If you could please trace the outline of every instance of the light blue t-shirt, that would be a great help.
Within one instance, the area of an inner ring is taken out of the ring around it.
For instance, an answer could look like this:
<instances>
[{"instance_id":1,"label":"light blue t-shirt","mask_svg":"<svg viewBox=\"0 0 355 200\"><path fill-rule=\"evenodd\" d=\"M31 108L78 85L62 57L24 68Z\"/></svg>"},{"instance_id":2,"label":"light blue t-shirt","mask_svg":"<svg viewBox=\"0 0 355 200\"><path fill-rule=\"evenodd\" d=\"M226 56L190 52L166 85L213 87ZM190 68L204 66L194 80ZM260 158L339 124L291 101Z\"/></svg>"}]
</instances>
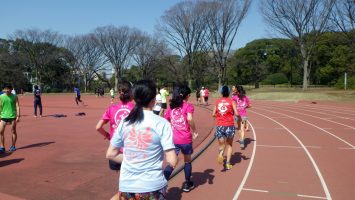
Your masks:
<instances>
[{"instance_id":1,"label":"light blue t-shirt","mask_svg":"<svg viewBox=\"0 0 355 200\"><path fill-rule=\"evenodd\" d=\"M128 122L121 120L111 141L111 145L117 148L124 147L123 154L123 162L121 166L119 182L119 191L124 192L137 193L150 192L158 190L166 186L167 182L164 176L162 167L165 150L174 149L172 129L170 123L165 119L157 115L153 114L153 112L144 110L144 120L137 124L131 124L127 126Z\"/></svg>"}]
</instances>

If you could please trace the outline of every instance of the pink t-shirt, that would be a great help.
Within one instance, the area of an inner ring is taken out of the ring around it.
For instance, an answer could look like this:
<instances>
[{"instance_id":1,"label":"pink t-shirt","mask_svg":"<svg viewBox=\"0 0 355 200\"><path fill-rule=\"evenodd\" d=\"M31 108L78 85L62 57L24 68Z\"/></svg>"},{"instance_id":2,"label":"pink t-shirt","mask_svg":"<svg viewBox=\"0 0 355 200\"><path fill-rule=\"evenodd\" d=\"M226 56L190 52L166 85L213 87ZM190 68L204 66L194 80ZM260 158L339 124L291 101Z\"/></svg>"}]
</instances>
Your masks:
<instances>
[{"instance_id":1,"label":"pink t-shirt","mask_svg":"<svg viewBox=\"0 0 355 200\"><path fill-rule=\"evenodd\" d=\"M110 123L110 140L113 136L113 135L121 120L129 115L130 111L135 107L134 103L130 102L124 104L121 102L110 106L103 115L101 119L104 120L108 120Z\"/></svg>"},{"instance_id":2,"label":"pink t-shirt","mask_svg":"<svg viewBox=\"0 0 355 200\"><path fill-rule=\"evenodd\" d=\"M192 136L189 124L188 123L187 117L187 113L189 113L193 114L194 110L194 106L191 104L184 101L182 107L178 108L174 108L172 111L169 107L167 110L164 117L168 120L169 120L172 126L173 130L173 138L174 144L188 144L192 143Z\"/></svg>"},{"instance_id":3,"label":"pink t-shirt","mask_svg":"<svg viewBox=\"0 0 355 200\"><path fill-rule=\"evenodd\" d=\"M242 117L246 117L247 115L247 113L246 108L250 105L250 101L248 97L246 96L243 97L243 99L241 99L237 96L239 95L235 95L234 97L233 95L233 100L235 101L237 106L237 110L240 116Z\"/></svg>"}]
</instances>

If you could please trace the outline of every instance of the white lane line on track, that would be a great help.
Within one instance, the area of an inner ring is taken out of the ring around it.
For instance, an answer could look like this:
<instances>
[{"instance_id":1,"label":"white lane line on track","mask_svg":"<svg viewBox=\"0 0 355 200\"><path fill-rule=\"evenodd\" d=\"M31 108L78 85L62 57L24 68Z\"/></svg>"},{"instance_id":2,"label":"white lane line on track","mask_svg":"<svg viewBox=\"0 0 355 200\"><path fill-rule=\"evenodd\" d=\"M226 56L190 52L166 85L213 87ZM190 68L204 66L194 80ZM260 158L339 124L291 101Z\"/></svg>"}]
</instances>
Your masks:
<instances>
[{"instance_id":1,"label":"white lane line on track","mask_svg":"<svg viewBox=\"0 0 355 200\"><path fill-rule=\"evenodd\" d=\"M256 145L259 147L263 147L278 148L291 148L302 149L302 147L300 146L283 146L267 145ZM315 148L319 149L322 147L318 146L306 146L304 147L311 148Z\"/></svg>"},{"instance_id":2,"label":"white lane line on track","mask_svg":"<svg viewBox=\"0 0 355 200\"><path fill-rule=\"evenodd\" d=\"M308 150L302 142L295 134L282 124L275 120L265 115L258 113L254 111L249 111L254 113L269 119L279 125L285 128L285 130L291 134L295 139L302 147L310 160L319 178L324 191L326 196L326 199L331 200L332 198L330 194L329 190L321 173L315 161L312 156Z\"/></svg>"},{"instance_id":3,"label":"white lane line on track","mask_svg":"<svg viewBox=\"0 0 355 200\"><path fill-rule=\"evenodd\" d=\"M296 106L290 105L285 105L287 106L282 106L280 107L291 108L305 111L310 112L321 114L327 116L327 118L334 119L345 119L354 121L352 120L355 120L350 117L346 117L333 114L331 114L331 112L335 113L339 113L345 115L349 115L354 116L354 114L348 114L343 112L339 112L328 110L321 110L324 111L329 111L327 112L317 112L320 110L316 109L312 109L310 110L306 108L301 108ZM274 107L278 107L281 105L277 105L273 104ZM270 105L269 105L267 106L272 106ZM314 111L315 110L317 111Z\"/></svg>"},{"instance_id":4,"label":"white lane line on track","mask_svg":"<svg viewBox=\"0 0 355 200\"><path fill-rule=\"evenodd\" d=\"M253 150L249 164L244 176L233 198L233 200L237 200L244 186L249 175L255 158L256 150L257 141L256 134L255 130L252 124L248 119L248 122L251 128L253 133L253 137L254 141Z\"/></svg>"},{"instance_id":5,"label":"white lane line on track","mask_svg":"<svg viewBox=\"0 0 355 200\"><path fill-rule=\"evenodd\" d=\"M260 192L267 193L270 191L264 190L253 189L247 188L243 188L243 190L247 191Z\"/></svg>"},{"instance_id":6,"label":"white lane line on track","mask_svg":"<svg viewBox=\"0 0 355 200\"><path fill-rule=\"evenodd\" d=\"M289 195L293 195L295 196L307 198L320 199L327 199L326 197L322 197L318 196L308 195L296 194L288 193ZM253 189L247 188L243 188L244 191L258 192L265 193L279 193L277 192L272 192L265 190Z\"/></svg>"},{"instance_id":7,"label":"white lane line on track","mask_svg":"<svg viewBox=\"0 0 355 200\"><path fill-rule=\"evenodd\" d=\"M329 122L344 126L349 128L355 130L355 127L350 126L342 123L337 122L333 120L329 120L333 118L325 118L319 117L312 115L307 114L294 111L287 110L279 108L276 108L276 109L289 112L295 113L303 115L308 116L315 118L321 119Z\"/></svg>"},{"instance_id":8,"label":"white lane line on track","mask_svg":"<svg viewBox=\"0 0 355 200\"><path fill-rule=\"evenodd\" d=\"M354 146L348 142L341 138L333 134L328 131L321 128L315 125L300 119L290 116L289 115L277 112L270 111L266 109L259 108L257 109L266 110L268 112L279 114L283 115L288 116L293 119L297 120L312 126L327 133L332 136L346 144L352 148L354 148L355 150L355 146ZM270 119L272 118L267 117Z\"/></svg>"},{"instance_id":9,"label":"white lane line on track","mask_svg":"<svg viewBox=\"0 0 355 200\"><path fill-rule=\"evenodd\" d=\"M326 197L322 197L316 196L305 195L297 194L298 197L312 198L319 199L328 199Z\"/></svg>"},{"instance_id":10,"label":"white lane line on track","mask_svg":"<svg viewBox=\"0 0 355 200\"><path fill-rule=\"evenodd\" d=\"M344 147L340 147L337 149L346 150L355 150L354 148L348 148Z\"/></svg>"}]
</instances>

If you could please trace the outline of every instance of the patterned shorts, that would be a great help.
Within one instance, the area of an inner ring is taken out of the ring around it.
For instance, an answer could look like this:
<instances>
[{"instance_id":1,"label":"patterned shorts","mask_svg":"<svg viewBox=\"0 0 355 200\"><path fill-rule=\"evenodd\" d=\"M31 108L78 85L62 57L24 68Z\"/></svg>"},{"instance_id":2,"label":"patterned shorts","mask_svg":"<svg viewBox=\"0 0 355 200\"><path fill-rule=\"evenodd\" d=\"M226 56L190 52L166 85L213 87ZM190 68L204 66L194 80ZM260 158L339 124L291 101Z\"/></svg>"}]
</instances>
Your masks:
<instances>
[{"instance_id":1,"label":"patterned shorts","mask_svg":"<svg viewBox=\"0 0 355 200\"><path fill-rule=\"evenodd\" d=\"M167 187L165 187L161 189L153 192L138 193L120 192L119 193L119 199L122 200L166 200L165 196L166 194Z\"/></svg>"},{"instance_id":2,"label":"patterned shorts","mask_svg":"<svg viewBox=\"0 0 355 200\"><path fill-rule=\"evenodd\" d=\"M215 135L218 139L222 137L231 138L234 136L236 128L233 126L218 126L216 127L216 131Z\"/></svg>"}]
</instances>

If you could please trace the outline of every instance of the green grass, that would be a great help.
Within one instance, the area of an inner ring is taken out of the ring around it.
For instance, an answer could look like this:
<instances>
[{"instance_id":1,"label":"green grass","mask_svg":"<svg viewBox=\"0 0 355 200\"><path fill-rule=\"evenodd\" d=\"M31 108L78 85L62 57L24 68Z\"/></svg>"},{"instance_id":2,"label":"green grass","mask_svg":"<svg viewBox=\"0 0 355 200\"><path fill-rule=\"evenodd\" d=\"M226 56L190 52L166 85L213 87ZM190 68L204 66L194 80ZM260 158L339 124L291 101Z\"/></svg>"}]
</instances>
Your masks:
<instances>
[{"instance_id":1,"label":"green grass","mask_svg":"<svg viewBox=\"0 0 355 200\"><path fill-rule=\"evenodd\" d=\"M246 91L249 98L256 100L263 100L286 101L290 101L294 102L302 100L307 100L337 101L355 102L355 90L346 90L348 91L334 89L330 88L312 88L304 91L300 88L260 88L258 89L247 89ZM212 93L215 98L221 96L217 93Z\"/></svg>"}]
</instances>

